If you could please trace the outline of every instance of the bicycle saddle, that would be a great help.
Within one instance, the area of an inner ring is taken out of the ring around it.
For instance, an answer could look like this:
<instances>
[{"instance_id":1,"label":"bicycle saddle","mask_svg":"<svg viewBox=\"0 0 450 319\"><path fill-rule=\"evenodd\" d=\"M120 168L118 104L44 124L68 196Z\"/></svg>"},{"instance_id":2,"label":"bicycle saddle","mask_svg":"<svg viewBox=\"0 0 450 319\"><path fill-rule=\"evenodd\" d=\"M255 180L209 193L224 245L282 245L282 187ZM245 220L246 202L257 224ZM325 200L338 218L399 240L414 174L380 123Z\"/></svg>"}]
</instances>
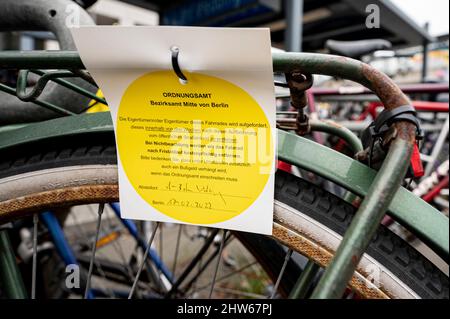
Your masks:
<instances>
[{"instance_id":1,"label":"bicycle saddle","mask_svg":"<svg viewBox=\"0 0 450 319\"><path fill-rule=\"evenodd\" d=\"M370 40L350 41L345 41L327 40L325 46L331 53L348 57L358 59L364 55L371 53L378 50L384 50L389 49L393 46L389 41L381 39L368 39Z\"/></svg>"}]
</instances>

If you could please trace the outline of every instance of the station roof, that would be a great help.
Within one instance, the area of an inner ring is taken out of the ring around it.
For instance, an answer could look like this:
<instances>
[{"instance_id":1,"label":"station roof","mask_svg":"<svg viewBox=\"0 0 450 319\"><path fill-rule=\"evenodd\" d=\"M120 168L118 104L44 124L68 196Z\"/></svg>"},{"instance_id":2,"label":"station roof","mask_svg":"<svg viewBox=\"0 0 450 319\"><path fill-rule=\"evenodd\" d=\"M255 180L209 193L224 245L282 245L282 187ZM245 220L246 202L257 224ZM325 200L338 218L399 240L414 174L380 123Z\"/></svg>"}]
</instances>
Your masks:
<instances>
[{"instance_id":1,"label":"station roof","mask_svg":"<svg viewBox=\"0 0 450 319\"><path fill-rule=\"evenodd\" d=\"M305 51L313 51L323 49L326 39L343 40L357 40L377 38L382 38L391 42L395 48L420 45L426 40L430 42L434 40L424 29L416 23L389 0L304 0L303 31L303 47ZM284 1L280 0L235 0L231 1L215 0L121 0L121 1L159 12L161 16L161 24L201 26L270 27L273 44L283 48L284 38L284 31L286 27ZM367 16L366 9L369 4L376 4L380 10L380 28L367 29L365 23Z\"/></svg>"}]
</instances>

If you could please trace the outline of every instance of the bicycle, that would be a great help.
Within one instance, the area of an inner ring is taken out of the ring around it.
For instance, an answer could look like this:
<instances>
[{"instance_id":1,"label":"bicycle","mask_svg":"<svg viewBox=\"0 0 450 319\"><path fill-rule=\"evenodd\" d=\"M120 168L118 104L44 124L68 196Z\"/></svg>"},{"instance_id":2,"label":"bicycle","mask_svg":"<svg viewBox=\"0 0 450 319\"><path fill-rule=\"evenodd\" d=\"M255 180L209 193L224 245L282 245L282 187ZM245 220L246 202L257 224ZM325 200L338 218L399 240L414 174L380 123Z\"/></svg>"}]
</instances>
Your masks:
<instances>
[{"instance_id":1,"label":"bicycle","mask_svg":"<svg viewBox=\"0 0 450 319\"><path fill-rule=\"evenodd\" d=\"M409 229L446 260L448 259L448 219L433 208L400 186L409 165L408 161L416 138L416 127L406 120L394 123L396 135L380 142L390 144L387 156L378 172L355 160L297 135L278 130L278 156L282 160L325 179L365 199L355 216L356 208L344 200L305 180L281 171L276 173L273 239L287 247L269 248L278 255L273 259L263 250L271 241L253 238L256 257L265 258L259 261L274 282L272 298L279 288L282 295L294 297L339 298L347 286L363 297L382 298L448 298L448 278L434 265L386 228L378 226L386 210L405 227ZM2 123L23 123L1 128L0 149L2 161L0 165L0 225L46 211L86 204L99 203L99 216L104 203L118 202L116 156L113 130L109 113L75 114L84 112L90 99L106 102L87 89L94 84L69 40L63 24L65 0L53 1L51 9L56 19L48 19L49 8L38 1L23 0L41 17L48 17L44 21L32 21L37 28L47 27L54 31L62 44L62 51L50 52L0 52L0 68L22 70L48 70L57 69L61 71L36 71L42 80L40 86L51 80L76 92L61 102L54 86L51 94L25 96L27 71L18 72L18 90L0 83L0 90L14 96L3 105L12 105L9 118L2 114ZM308 75L316 73L347 78L372 89L390 111L410 102L390 79L361 62L346 58L317 54L295 53L273 53L274 70L292 75L299 73ZM20 288L20 278L4 228L1 233L2 283L12 297L24 297L24 290ZM309 130L326 130L343 138L350 144L361 148L355 136L331 123L322 122ZM11 1L6 1L16 13L5 17L1 12L0 27L22 26L25 18L19 16L20 7ZM163 297L179 296L181 284L189 274L171 280ZM294 251L310 259L301 276L297 265L291 257ZM293 101L305 93L304 89L296 91L292 81L304 81L293 76L289 85ZM217 234L218 230L211 232L200 251L203 255ZM182 273L190 273L200 259L198 253ZM27 110L32 106L39 123L23 124L32 117ZM216 255L220 256L228 234L223 234ZM148 252L156 232L154 229L144 249ZM93 23L87 15L83 13L82 23ZM327 268L317 284L320 267ZM67 77L77 77L76 84L61 78ZM34 216L32 226L37 229L38 219ZM139 268L145 267L145 251ZM245 233L233 233L237 238L244 238ZM136 269L137 275L133 283L138 283L140 271ZM249 235L243 242L248 244L253 236ZM32 253L37 254L36 240ZM17 96L27 101L18 103ZM45 113L40 111L42 107L50 110ZM97 227L95 238L100 233ZM90 256L95 256L95 249Z\"/></svg>"}]
</instances>

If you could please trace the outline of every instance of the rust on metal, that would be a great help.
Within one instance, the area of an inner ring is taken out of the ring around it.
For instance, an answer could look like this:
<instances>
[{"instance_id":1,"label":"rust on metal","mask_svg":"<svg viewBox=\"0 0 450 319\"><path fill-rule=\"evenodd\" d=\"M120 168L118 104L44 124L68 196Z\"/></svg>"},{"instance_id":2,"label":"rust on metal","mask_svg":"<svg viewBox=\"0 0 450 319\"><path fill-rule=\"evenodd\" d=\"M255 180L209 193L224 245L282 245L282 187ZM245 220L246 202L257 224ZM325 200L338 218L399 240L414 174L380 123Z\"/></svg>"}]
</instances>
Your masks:
<instances>
[{"instance_id":1,"label":"rust on metal","mask_svg":"<svg viewBox=\"0 0 450 319\"><path fill-rule=\"evenodd\" d=\"M307 237L302 234L299 234L275 222L274 223L272 236L285 245L291 248L295 251L301 252L302 254L322 267L326 269L332 258L334 253L317 244ZM348 285L351 289L355 291L364 298L373 299L390 299L395 297L381 287L376 287L370 284L369 275L361 269L357 269L354 274Z\"/></svg>"},{"instance_id":2,"label":"rust on metal","mask_svg":"<svg viewBox=\"0 0 450 319\"><path fill-rule=\"evenodd\" d=\"M304 110L308 103L308 99L306 93L307 89L311 88L313 81L313 76L309 74L304 74L298 71L294 71L286 74L286 79L290 91L291 101L291 106L297 110L296 125L295 131L299 135L304 135L309 133L310 131L309 119Z\"/></svg>"},{"instance_id":3,"label":"rust on metal","mask_svg":"<svg viewBox=\"0 0 450 319\"><path fill-rule=\"evenodd\" d=\"M376 94L380 99L386 109L391 110L404 105L409 105L412 103L409 99L400 89L388 76L367 64L361 63L361 70L364 77L370 82L373 89ZM416 128L413 123L405 122L398 122L394 124L397 130L397 137L398 137L411 143L411 148L416 140Z\"/></svg>"},{"instance_id":4,"label":"rust on metal","mask_svg":"<svg viewBox=\"0 0 450 319\"><path fill-rule=\"evenodd\" d=\"M361 70L363 75L371 84L374 91L383 103L385 108L389 110L393 109L397 107L410 104L410 100L408 98L392 80L388 76L374 68L366 64L362 63L360 64L362 65Z\"/></svg>"},{"instance_id":5,"label":"rust on metal","mask_svg":"<svg viewBox=\"0 0 450 319\"><path fill-rule=\"evenodd\" d=\"M359 262L359 260L357 256L355 255L352 256L352 261L355 266L357 266Z\"/></svg>"},{"instance_id":6,"label":"rust on metal","mask_svg":"<svg viewBox=\"0 0 450 319\"><path fill-rule=\"evenodd\" d=\"M105 203L118 201L118 184L111 185L86 185L48 191L32 194L25 196L0 202L0 224L6 223L16 219L22 218L35 212L42 211L59 207L65 207L93 203Z\"/></svg>"},{"instance_id":7,"label":"rust on metal","mask_svg":"<svg viewBox=\"0 0 450 319\"><path fill-rule=\"evenodd\" d=\"M361 70L363 77L369 82L372 89L380 99L387 110L391 110L404 105L410 105L411 103L409 99L400 89L388 76L374 68L364 63L361 63ZM390 144L396 137L407 141L411 148L411 150L416 140L416 127L412 123L403 121L394 123L393 129L387 132L383 138L383 148L387 150L389 148ZM356 154L356 160L367 163L370 150L370 148ZM376 158L373 159L376 163Z\"/></svg>"}]
</instances>

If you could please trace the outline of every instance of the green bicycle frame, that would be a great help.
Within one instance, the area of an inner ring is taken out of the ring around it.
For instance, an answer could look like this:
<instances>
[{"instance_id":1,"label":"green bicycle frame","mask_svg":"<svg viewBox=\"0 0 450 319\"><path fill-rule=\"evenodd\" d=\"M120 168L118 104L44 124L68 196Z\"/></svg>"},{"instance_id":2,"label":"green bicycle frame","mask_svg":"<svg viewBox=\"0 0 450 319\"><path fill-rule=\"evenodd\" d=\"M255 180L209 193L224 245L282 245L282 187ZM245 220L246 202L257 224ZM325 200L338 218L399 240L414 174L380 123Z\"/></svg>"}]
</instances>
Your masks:
<instances>
[{"instance_id":1,"label":"green bicycle frame","mask_svg":"<svg viewBox=\"0 0 450 319\"><path fill-rule=\"evenodd\" d=\"M302 137L284 131L278 130L278 158L299 167L317 174L341 186L355 194L362 197L366 196L372 182L376 175L376 171L340 153ZM114 134L112 122L109 112L102 112L65 117L9 129L0 127L0 150L15 147L24 147L29 144L45 141L49 141L55 138L78 136L82 138L96 134L102 134L107 133ZM388 209L390 215L408 229L418 236L445 259L449 254L448 219L433 207L404 188L400 188L397 192Z\"/></svg>"},{"instance_id":2,"label":"green bicycle frame","mask_svg":"<svg viewBox=\"0 0 450 319\"><path fill-rule=\"evenodd\" d=\"M405 189L400 187L408 164L405 158L409 158L412 147L411 128L406 125L398 125L399 134L392 144L387 158L378 173L364 165L344 155L301 137L282 131L278 131L278 155L280 159L315 173L332 181L364 199L362 204L325 274L313 296L317 298L339 297L354 271L356 265L371 239L376 228L387 210L391 216L419 237L444 259L448 261L449 247L449 221L444 215ZM357 82L375 91L384 101L386 107L392 109L408 102L395 85L391 84L386 92L385 83L392 83L389 79L360 62L351 59L315 54L276 53L274 57L274 70L281 72L299 70L305 73L317 73L343 77ZM0 129L0 150L67 136L79 136L114 132L109 113L69 116L29 125ZM1 52L0 57L0 68L34 68L85 69L76 52L22 52L19 58L17 52ZM9 89L0 87L4 92Z\"/></svg>"}]
</instances>

